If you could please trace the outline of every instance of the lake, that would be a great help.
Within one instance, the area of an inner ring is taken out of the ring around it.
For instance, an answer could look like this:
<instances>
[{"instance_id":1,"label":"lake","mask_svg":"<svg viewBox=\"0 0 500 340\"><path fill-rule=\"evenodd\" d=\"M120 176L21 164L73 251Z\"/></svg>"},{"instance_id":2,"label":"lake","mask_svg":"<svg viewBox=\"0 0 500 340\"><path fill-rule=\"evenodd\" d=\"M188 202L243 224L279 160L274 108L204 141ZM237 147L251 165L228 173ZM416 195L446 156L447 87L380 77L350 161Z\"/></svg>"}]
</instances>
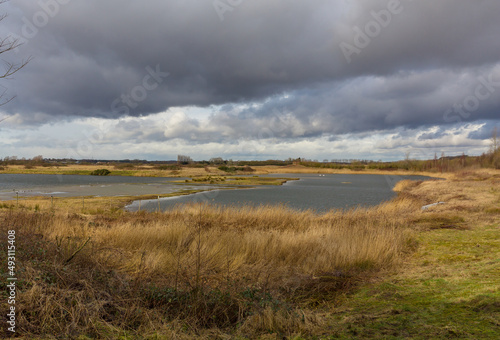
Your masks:
<instances>
[{"instance_id":1,"label":"lake","mask_svg":"<svg viewBox=\"0 0 500 340\"><path fill-rule=\"evenodd\" d=\"M199 193L185 196L165 198L158 200L149 200L137 201L127 207L131 212L140 209L154 211L158 209L158 203L162 210L170 209L179 204L203 202L228 206L279 204L283 204L291 208L302 210L311 209L317 212L323 212L333 209L376 205L393 198L397 194L391 190L397 182L404 179L423 180L431 179L429 177L415 176L370 175L356 174L275 174L268 177L278 177L301 178L297 181L289 181L281 186L261 186L251 189L221 190Z\"/></svg>"},{"instance_id":2,"label":"lake","mask_svg":"<svg viewBox=\"0 0 500 340\"><path fill-rule=\"evenodd\" d=\"M284 204L291 208L302 210L309 209L320 212L336 208L348 208L358 206L372 206L391 199L396 195L392 189L397 182L403 179L425 180L431 177L417 176L369 175L363 174L269 174L265 177L300 178L299 180L291 180L280 186L242 187L235 189L226 185L216 186L174 183L184 178L163 178L116 176L51 175L10 174L0 174L0 200L15 199L17 191L22 196L72 197L77 196L118 196L163 195L188 190L213 190L190 195L164 198L157 200L148 200L136 201L126 208L132 212L140 209L154 211L158 209L158 203L162 210L170 209L179 204L203 202L228 206L233 205L265 205Z\"/></svg>"}]
</instances>

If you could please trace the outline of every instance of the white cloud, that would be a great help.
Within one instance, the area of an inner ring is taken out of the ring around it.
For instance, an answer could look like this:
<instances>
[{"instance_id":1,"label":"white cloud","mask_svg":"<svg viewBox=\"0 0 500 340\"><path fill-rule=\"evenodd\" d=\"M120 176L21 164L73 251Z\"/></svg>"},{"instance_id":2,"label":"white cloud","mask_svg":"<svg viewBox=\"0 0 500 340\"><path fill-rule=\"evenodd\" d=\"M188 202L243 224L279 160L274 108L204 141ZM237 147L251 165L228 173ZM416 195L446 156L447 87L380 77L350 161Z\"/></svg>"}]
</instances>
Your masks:
<instances>
[{"instance_id":1,"label":"white cloud","mask_svg":"<svg viewBox=\"0 0 500 340\"><path fill-rule=\"evenodd\" d=\"M437 126L415 129L404 129L382 130L371 133L352 133L344 135L294 138L280 138L267 134L246 135L229 140L225 138L217 140L214 135L230 134L234 132L226 126L214 123L224 121L226 113L213 114L214 108L205 112L196 111L197 118L191 117L179 107L160 114L137 118L130 117L117 120L89 118L43 125L29 130L21 131L5 126L1 129L0 140L2 146L0 157L13 155L31 157L41 154L47 157L60 158L64 157L104 159L135 159L164 160L175 159L178 154L187 154L198 160L220 157L237 160L242 159L285 159L289 157L303 157L311 159L353 159L392 160L403 159L406 153L410 153L410 157L420 159L432 158L435 153L439 154L455 155L463 153L477 155L488 150L488 139L473 139L469 135L483 131L486 123L455 125L448 128ZM301 126L295 119L282 118L290 125Z\"/></svg>"}]
</instances>

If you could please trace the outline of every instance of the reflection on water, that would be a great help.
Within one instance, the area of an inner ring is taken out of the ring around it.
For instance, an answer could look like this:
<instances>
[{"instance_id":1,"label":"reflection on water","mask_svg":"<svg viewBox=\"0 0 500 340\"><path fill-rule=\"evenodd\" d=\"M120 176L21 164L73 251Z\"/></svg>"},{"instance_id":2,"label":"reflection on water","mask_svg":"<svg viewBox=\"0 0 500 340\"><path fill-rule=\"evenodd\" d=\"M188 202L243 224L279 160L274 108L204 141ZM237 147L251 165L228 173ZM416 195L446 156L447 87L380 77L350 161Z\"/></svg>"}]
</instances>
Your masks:
<instances>
[{"instance_id":1,"label":"reflection on water","mask_svg":"<svg viewBox=\"0 0 500 340\"><path fill-rule=\"evenodd\" d=\"M297 181L290 181L281 186L260 186L254 189L242 190L221 190L165 199L146 201L140 203L141 209L153 211L157 210L159 205L162 210L170 209L179 204L203 202L214 204L239 206L244 205L265 205L284 204L292 208L302 210L311 209L320 213L335 208L346 208L358 206L372 206L391 199L396 195L392 190L397 181L404 179L426 180L430 178L421 176L400 176L366 175L328 174L324 175L300 174L279 174L274 177L280 177L301 178ZM139 209L139 202L135 202L127 208L133 212Z\"/></svg>"}]
</instances>

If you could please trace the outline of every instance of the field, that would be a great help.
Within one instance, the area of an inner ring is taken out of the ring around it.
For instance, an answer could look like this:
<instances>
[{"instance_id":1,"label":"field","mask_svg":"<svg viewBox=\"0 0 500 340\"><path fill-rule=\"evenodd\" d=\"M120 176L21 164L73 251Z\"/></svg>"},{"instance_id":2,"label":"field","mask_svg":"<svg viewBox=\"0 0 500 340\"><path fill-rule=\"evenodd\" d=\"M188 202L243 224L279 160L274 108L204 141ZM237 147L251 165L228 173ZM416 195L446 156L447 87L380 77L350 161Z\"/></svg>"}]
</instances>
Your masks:
<instances>
[{"instance_id":1,"label":"field","mask_svg":"<svg viewBox=\"0 0 500 340\"><path fill-rule=\"evenodd\" d=\"M96 165L86 165L72 164L65 166L31 166L27 168L21 165L8 165L0 169L0 173L13 174L51 174L74 175L88 175L93 171L104 168L109 169L112 176L164 177L191 177L226 176L231 175L215 166L197 167L189 167L185 166L172 170L161 170L157 167L150 165L146 165L132 166L124 168L106 164ZM374 174L405 175L414 174L433 176L447 176L449 173L431 172L417 172L406 170L387 170L369 169L359 170L343 169L321 168L308 167L300 165L274 166L269 165L262 166L252 166L253 172L238 172L238 174L245 175L255 175L295 173L312 174Z\"/></svg>"},{"instance_id":2,"label":"field","mask_svg":"<svg viewBox=\"0 0 500 340\"><path fill-rule=\"evenodd\" d=\"M110 170L112 176L127 176L150 177L182 177L205 176L209 174L216 175L222 175L226 173L214 167L208 168L208 171L203 168L189 168L185 167L180 170L161 170L149 165L139 166L135 166L124 168L116 168L112 165L86 165L73 164L65 166L51 166L47 167L41 166L34 166L27 168L21 165L10 165L5 167L0 173L15 174L51 174L74 175L90 175L91 172L99 169L106 168Z\"/></svg>"},{"instance_id":3,"label":"field","mask_svg":"<svg viewBox=\"0 0 500 340\"><path fill-rule=\"evenodd\" d=\"M298 180L298 178L287 178L265 177L259 176L257 175L249 177L245 176L212 176L208 175L208 176L195 177L189 180L182 181L182 183L199 184L220 184L230 186L245 186L268 185L281 185L288 181L293 180Z\"/></svg>"},{"instance_id":4,"label":"field","mask_svg":"<svg viewBox=\"0 0 500 340\"><path fill-rule=\"evenodd\" d=\"M60 198L54 203L47 199L31 199L0 202L0 227L6 240L8 230L16 230L17 312L17 335L29 338L76 338L219 339L400 338L498 338L500 325L500 172L492 170L469 170L446 175L447 180L422 182L402 181L395 187L399 194L394 200L373 208L332 211L321 215L290 210L282 206L250 208L217 208L201 205L184 206L164 213L125 212L121 209L131 198L85 198ZM2 310L6 310L6 280L1 280ZM440 201L447 202L422 211L421 206ZM6 260L2 257L1 274L6 278ZM1 252L6 253L6 242L1 242ZM256 172L273 172L273 166ZM9 335L3 327L1 336Z\"/></svg>"}]
</instances>

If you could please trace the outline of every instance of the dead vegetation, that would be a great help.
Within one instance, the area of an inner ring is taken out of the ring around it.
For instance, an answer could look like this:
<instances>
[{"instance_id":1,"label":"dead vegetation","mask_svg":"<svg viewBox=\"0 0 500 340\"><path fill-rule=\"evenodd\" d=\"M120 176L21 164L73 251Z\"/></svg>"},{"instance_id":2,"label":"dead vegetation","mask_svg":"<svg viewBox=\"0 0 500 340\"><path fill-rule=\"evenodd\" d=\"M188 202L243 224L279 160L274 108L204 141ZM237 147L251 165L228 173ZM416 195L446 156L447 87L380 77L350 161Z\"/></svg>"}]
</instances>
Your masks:
<instances>
[{"instance_id":1,"label":"dead vegetation","mask_svg":"<svg viewBox=\"0 0 500 340\"><path fill-rule=\"evenodd\" d=\"M303 308L334 300L337 294L342 293L379 270L392 267L411 246L411 232L404 228L404 220L398 210L415 210L415 202L405 198L375 208L334 211L323 215L294 211L282 206L270 207L219 208L200 205L185 206L165 213L127 213L115 215L86 215L55 211L43 212L11 207L1 210L1 225L17 231L19 243L19 268L22 279L19 300L19 329L21 334L39 335L60 334L71 337L81 333L91 337L105 337L120 331L136 334L168 334L171 324L188 325L192 331L236 328L241 334L252 336L270 327L284 334L306 333L321 325L321 316Z\"/></svg>"}]
</instances>

